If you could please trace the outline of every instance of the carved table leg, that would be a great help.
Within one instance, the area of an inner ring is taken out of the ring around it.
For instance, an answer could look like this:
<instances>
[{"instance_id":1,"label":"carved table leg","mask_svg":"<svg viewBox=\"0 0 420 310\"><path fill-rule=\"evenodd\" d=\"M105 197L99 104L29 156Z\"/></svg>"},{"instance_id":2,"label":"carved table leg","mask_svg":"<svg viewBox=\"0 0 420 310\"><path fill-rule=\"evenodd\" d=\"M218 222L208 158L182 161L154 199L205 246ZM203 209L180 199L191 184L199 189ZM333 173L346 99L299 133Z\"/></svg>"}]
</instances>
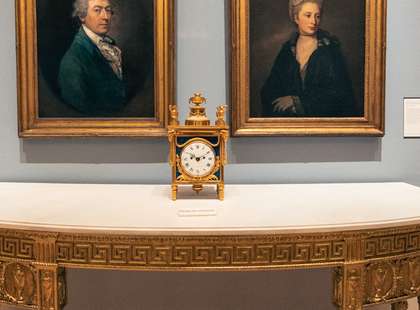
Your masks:
<instances>
[{"instance_id":1,"label":"carved table leg","mask_svg":"<svg viewBox=\"0 0 420 310\"><path fill-rule=\"evenodd\" d=\"M408 302L406 301L402 301L394 303L392 305L392 310L407 310L408 308Z\"/></svg>"},{"instance_id":2,"label":"carved table leg","mask_svg":"<svg viewBox=\"0 0 420 310\"><path fill-rule=\"evenodd\" d=\"M40 310L60 310L65 303L66 293L64 270L63 268L58 268L57 265L51 264L37 264L36 267L38 272L37 291L37 303Z\"/></svg>"},{"instance_id":3,"label":"carved table leg","mask_svg":"<svg viewBox=\"0 0 420 310\"><path fill-rule=\"evenodd\" d=\"M60 310L64 304L66 295L64 275L64 269L60 268L55 265L40 264L28 262L0 262L1 269L0 288L0 302L10 303L12 304L26 306L41 310Z\"/></svg>"},{"instance_id":4,"label":"carved table leg","mask_svg":"<svg viewBox=\"0 0 420 310\"><path fill-rule=\"evenodd\" d=\"M37 278L36 283L36 291L38 310L60 310L65 303L66 291L64 269L60 268L56 262L56 250L55 246L57 235L55 234L50 234L48 235L39 235L35 240L35 251L34 251L36 262L32 263L36 269Z\"/></svg>"},{"instance_id":5,"label":"carved table leg","mask_svg":"<svg viewBox=\"0 0 420 310\"><path fill-rule=\"evenodd\" d=\"M336 268L334 272L334 301L340 310L362 310L363 306L363 300L364 290L363 286L364 266L362 265L348 265L342 268Z\"/></svg>"},{"instance_id":6,"label":"carved table leg","mask_svg":"<svg viewBox=\"0 0 420 310\"><path fill-rule=\"evenodd\" d=\"M1 262L0 298L1 302L9 303L17 305L36 306L36 269L30 263L16 262Z\"/></svg>"}]
</instances>

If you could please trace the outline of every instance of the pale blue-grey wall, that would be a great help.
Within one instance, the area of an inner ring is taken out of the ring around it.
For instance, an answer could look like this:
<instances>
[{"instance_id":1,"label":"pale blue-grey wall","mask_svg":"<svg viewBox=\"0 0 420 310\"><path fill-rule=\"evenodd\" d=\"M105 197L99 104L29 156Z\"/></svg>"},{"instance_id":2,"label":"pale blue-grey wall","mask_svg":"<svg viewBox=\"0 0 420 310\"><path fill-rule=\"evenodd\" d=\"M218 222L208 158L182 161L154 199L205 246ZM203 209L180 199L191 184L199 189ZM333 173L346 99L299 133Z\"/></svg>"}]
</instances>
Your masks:
<instances>
[{"instance_id":1,"label":"pale blue-grey wall","mask_svg":"<svg viewBox=\"0 0 420 310\"><path fill-rule=\"evenodd\" d=\"M386 105L386 135L382 138L237 138L230 140L230 164L225 171L227 183L352 182L400 180L420 184L420 140L403 138L403 97L420 97L420 2L416 0L388 0L388 13ZM189 309L207 310L232 309L285 309L289 310L314 309L333 309L329 302L330 270L307 272L287 272L208 274L152 274L92 271L69 271L69 310L99 309L103 310L146 309L160 310ZM130 139L112 138L19 140L17 136L15 25L14 0L0 0L0 15L0 181L76 182L125 183L169 183L170 172L167 162L167 144L165 139ZM182 119L186 114L188 97L197 90L204 92L209 102L209 115L214 116L215 106L227 102L227 26L224 0L178 0L176 12L177 24L177 102L180 106Z\"/></svg>"}]
</instances>

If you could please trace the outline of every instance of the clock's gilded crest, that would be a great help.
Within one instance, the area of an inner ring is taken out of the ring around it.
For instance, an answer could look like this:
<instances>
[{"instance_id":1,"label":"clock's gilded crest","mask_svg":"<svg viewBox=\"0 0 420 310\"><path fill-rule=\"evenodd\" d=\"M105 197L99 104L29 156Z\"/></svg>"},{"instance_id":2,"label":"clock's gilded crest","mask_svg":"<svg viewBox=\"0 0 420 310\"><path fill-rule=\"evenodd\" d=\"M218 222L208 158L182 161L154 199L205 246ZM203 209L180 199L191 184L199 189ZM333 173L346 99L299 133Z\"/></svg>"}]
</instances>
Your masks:
<instances>
[{"instance_id":1,"label":"clock's gilded crest","mask_svg":"<svg viewBox=\"0 0 420 310\"><path fill-rule=\"evenodd\" d=\"M195 93L194 96L189 99L190 107L190 112L188 117L185 121L185 125L192 126L206 126L210 125L210 122L206 115L205 107L203 106L206 102L206 98L202 97L201 93Z\"/></svg>"}]
</instances>

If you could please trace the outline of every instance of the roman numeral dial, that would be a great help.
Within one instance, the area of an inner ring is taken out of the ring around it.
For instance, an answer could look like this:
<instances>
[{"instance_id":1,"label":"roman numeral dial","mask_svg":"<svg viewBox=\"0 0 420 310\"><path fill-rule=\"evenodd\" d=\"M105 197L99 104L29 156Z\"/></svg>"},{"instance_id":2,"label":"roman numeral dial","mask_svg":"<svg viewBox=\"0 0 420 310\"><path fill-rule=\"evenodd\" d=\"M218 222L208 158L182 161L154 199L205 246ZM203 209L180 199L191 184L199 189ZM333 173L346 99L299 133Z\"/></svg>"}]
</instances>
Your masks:
<instances>
[{"instance_id":1,"label":"roman numeral dial","mask_svg":"<svg viewBox=\"0 0 420 310\"><path fill-rule=\"evenodd\" d=\"M214 168L216 162L215 159L215 152L212 146L202 141L192 141L185 146L182 150L180 155L181 161L181 166L185 172L189 175L193 177L202 177L206 176L210 174Z\"/></svg>"}]
</instances>

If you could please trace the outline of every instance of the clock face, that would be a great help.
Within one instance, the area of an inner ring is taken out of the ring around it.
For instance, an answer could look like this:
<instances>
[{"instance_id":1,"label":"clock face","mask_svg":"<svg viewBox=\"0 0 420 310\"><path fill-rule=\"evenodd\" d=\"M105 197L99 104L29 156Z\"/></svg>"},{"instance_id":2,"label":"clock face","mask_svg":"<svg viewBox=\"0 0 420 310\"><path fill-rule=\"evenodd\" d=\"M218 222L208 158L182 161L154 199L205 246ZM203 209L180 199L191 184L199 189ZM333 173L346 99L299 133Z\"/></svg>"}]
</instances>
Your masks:
<instances>
[{"instance_id":1,"label":"clock face","mask_svg":"<svg viewBox=\"0 0 420 310\"><path fill-rule=\"evenodd\" d=\"M213 148L205 142L199 141L194 141L187 144L182 150L180 154L181 162L181 166L186 173L190 176L195 177L201 177L206 176L211 173L214 168L216 162L215 159L215 152Z\"/></svg>"}]
</instances>

